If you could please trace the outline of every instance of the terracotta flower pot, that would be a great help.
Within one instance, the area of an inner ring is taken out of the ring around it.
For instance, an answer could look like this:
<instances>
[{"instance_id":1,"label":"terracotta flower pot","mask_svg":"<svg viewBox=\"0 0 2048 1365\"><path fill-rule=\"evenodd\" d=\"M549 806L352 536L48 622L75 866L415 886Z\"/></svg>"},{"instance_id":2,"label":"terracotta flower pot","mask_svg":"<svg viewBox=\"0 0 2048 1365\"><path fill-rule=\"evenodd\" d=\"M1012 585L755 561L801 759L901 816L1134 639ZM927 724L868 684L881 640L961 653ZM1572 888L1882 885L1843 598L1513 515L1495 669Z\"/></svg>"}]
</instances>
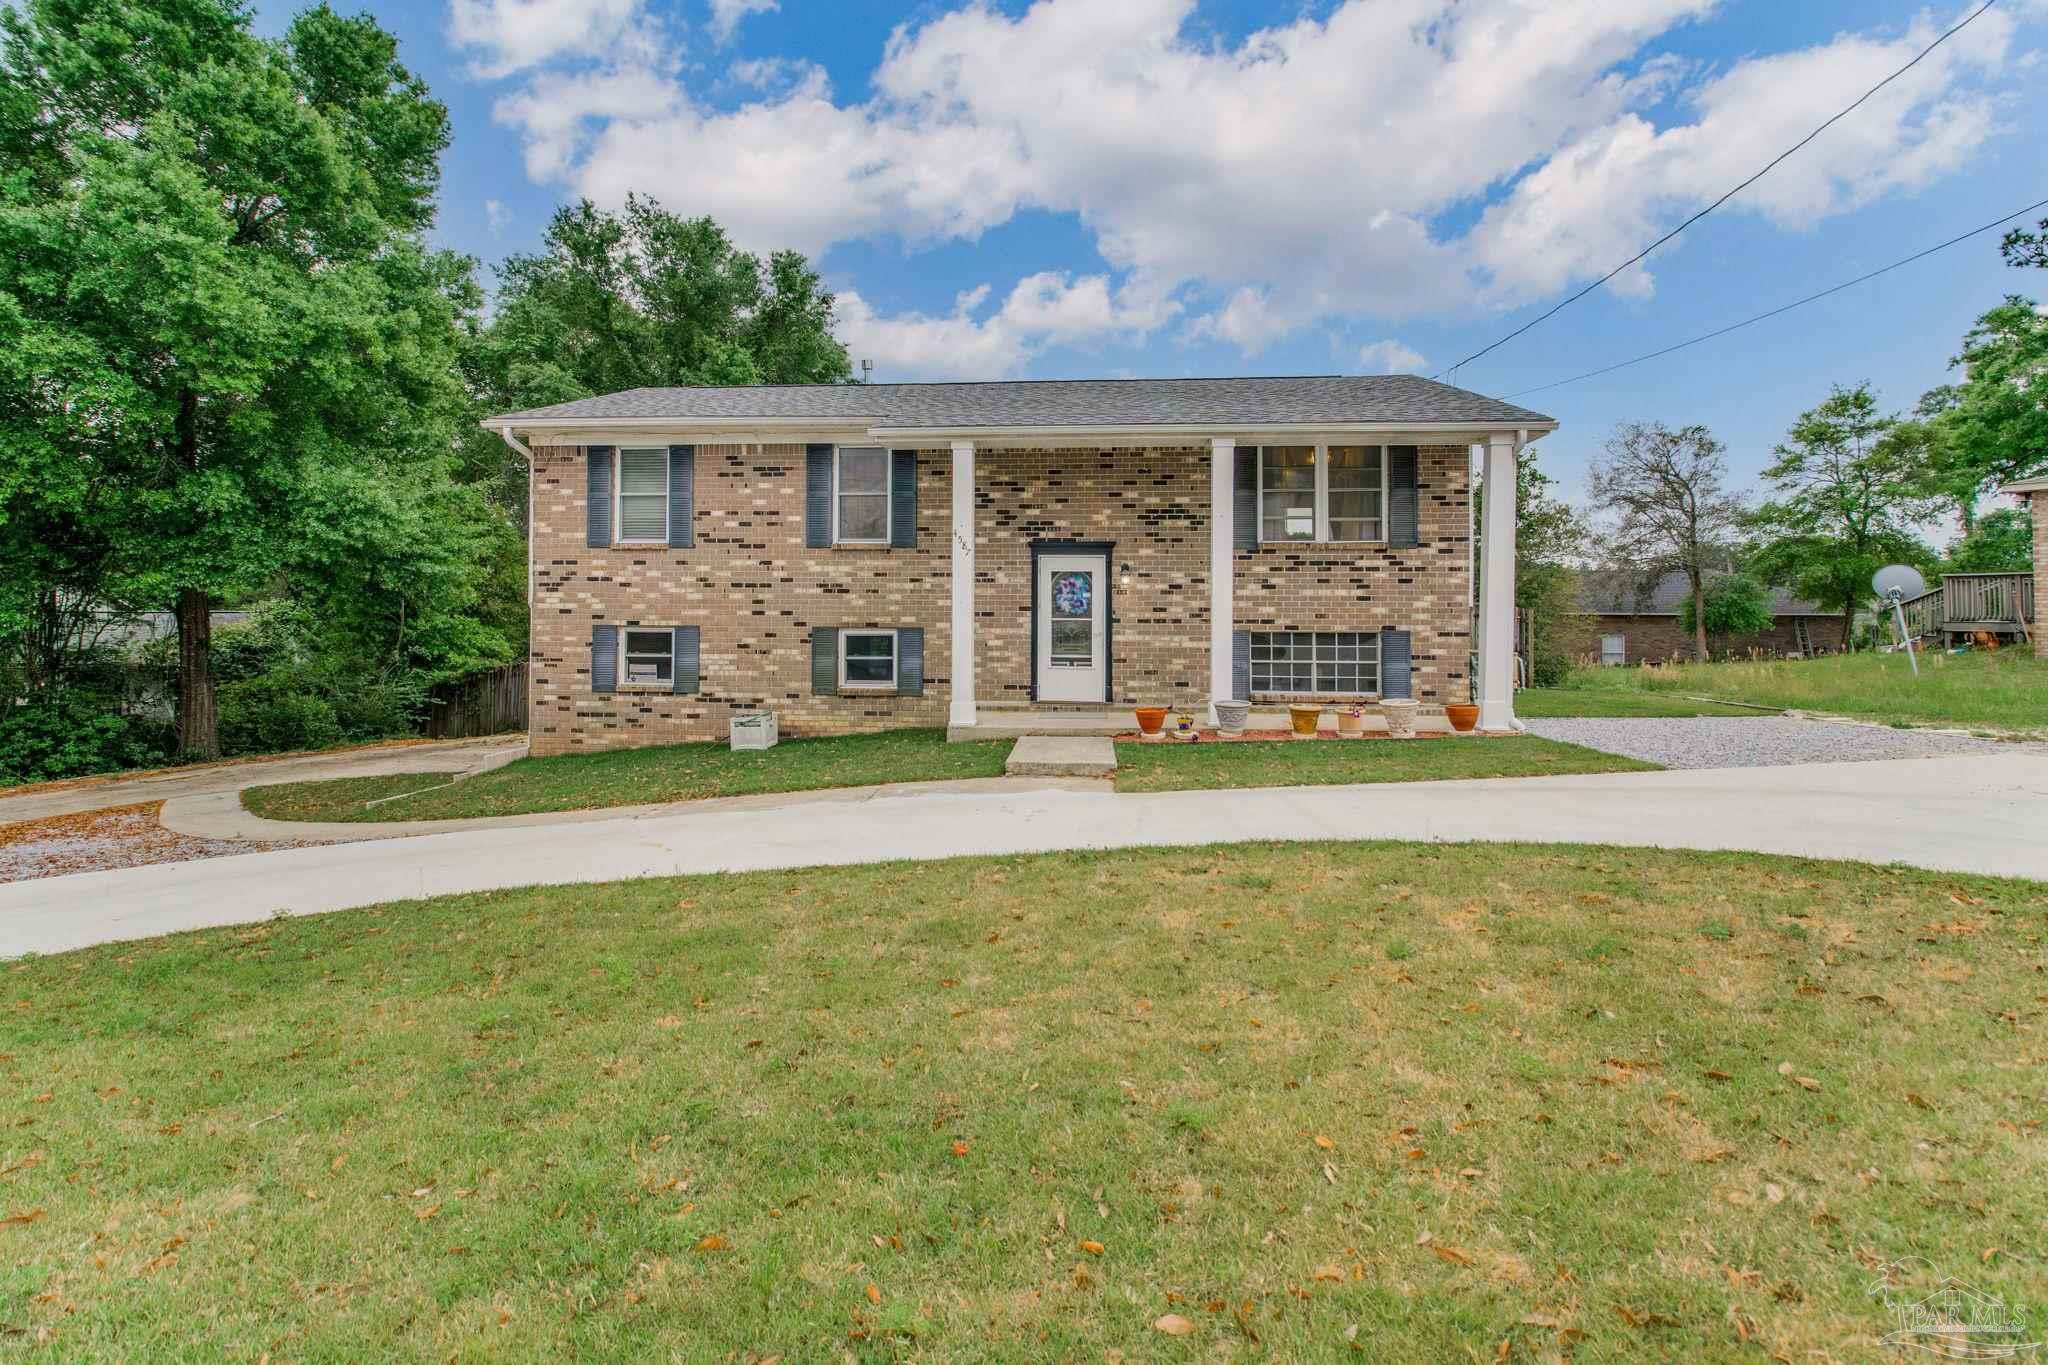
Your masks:
<instances>
[{"instance_id":1,"label":"terracotta flower pot","mask_svg":"<svg viewBox=\"0 0 2048 1365\"><path fill-rule=\"evenodd\" d=\"M1215 706L1219 732L1228 735L1242 734L1247 725L1251 702L1231 700L1227 701L1216 701Z\"/></svg>"},{"instance_id":2,"label":"terracotta flower pot","mask_svg":"<svg viewBox=\"0 0 2048 1365\"><path fill-rule=\"evenodd\" d=\"M1338 734L1348 737L1361 737L1365 731L1365 719L1362 711L1348 708L1338 711Z\"/></svg>"},{"instance_id":3,"label":"terracotta flower pot","mask_svg":"<svg viewBox=\"0 0 2048 1365\"><path fill-rule=\"evenodd\" d=\"M1453 730L1462 733L1469 733L1476 727L1479 711L1478 705L1470 703L1453 703L1446 706L1446 717Z\"/></svg>"},{"instance_id":4,"label":"terracotta flower pot","mask_svg":"<svg viewBox=\"0 0 2048 1365\"><path fill-rule=\"evenodd\" d=\"M1157 735L1161 732L1167 712L1167 707L1137 707L1134 712L1141 733L1145 735Z\"/></svg>"},{"instance_id":5,"label":"terracotta flower pot","mask_svg":"<svg viewBox=\"0 0 2048 1365\"><path fill-rule=\"evenodd\" d=\"M1293 732L1296 737L1312 737L1316 734L1319 722L1324 708L1318 705L1306 704L1291 704L1288 709Z\"/></svg>"}]
</instances>

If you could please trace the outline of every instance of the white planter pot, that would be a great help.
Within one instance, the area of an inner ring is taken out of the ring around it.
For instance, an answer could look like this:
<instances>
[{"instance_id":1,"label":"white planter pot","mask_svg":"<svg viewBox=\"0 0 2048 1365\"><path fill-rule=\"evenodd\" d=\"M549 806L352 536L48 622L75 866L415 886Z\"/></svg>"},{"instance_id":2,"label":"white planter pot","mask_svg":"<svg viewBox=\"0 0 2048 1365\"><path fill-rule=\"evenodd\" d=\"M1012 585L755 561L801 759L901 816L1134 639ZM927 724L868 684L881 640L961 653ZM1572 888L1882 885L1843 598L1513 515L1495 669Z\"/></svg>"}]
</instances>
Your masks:
<instances>
[{"instance_id":1,"label":"white planter pot","mask_svg":"<svg viewBox=\"0 0 2048 1365\"><path fill-rule=\"evenodd\" d=\"M1251 707L1249 701L1216 701L1214 705L1220 733L1230 735L1241 734L1245 729Z\"/></svg>"},{"instance_id":2,"label":"white planter pot","mask_svg":"<svg viewBox=\"0 0 2048 1365\"><path fill-rule=\"evenodd\" d=\"M1417 702L1411 699L1389 699L1381 702L1381 708L1385 717L1390 737L1398 739L1414 738Z\"/></svg>"}]
</instances>

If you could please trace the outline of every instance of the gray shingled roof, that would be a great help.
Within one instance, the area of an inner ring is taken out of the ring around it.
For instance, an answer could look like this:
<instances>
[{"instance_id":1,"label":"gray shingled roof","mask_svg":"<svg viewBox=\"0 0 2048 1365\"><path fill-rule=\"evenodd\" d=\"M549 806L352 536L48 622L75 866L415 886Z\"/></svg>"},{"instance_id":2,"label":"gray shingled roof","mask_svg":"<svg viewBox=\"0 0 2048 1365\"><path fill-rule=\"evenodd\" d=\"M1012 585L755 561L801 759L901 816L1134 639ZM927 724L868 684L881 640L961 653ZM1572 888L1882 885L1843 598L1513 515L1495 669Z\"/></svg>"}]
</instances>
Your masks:
<instances>
[{"instance_id":1,"label":"gray shingled roof","mask_svg":"<svg viewBox=\"0 0 2048 1365\"><path fill-rule=\"evenodd\" d=\"M1682 602L1691 591L1685 573L1674 570L1647 584L1635 574L1602 570L1578 574L1578 611L1583 614L1624 615L1676 615ZM1773 615L1837 616L1839 612L1797 597L1785 588L1771 588L1770 592Z\"/></svg>"},{"instance_id":2,"label":"gray shingled roof","mask_svg":"<svg viewBox=\"0 0 2048 1365\"><path fill-rule=\"evenodd\" d=\"M1411 375L1242 378L1006 381L994 382L643 388L492 417L490 423L519 425L612 418L673 418L693 420L817 419L864 422L875 427L962 429L981 427L1134 426L1187 423L1244 427L1326 423L1452 423L1551 424L1554 419L1518 406Z\"/></svg>"}]
</instances>

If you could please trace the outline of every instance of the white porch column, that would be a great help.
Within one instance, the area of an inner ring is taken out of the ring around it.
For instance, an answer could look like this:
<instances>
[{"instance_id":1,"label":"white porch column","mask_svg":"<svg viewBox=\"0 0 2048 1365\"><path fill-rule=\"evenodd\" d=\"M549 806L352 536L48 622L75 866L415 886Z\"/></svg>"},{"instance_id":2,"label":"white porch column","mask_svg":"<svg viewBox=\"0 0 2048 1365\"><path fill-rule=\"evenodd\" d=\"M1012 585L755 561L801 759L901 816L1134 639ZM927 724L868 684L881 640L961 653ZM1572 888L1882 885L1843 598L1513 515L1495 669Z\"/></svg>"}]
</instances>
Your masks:
<instances>
[{"instance_id":1,"label":"white porch column","mask_svg":"<svg viewBox=\"0 0 2048 1365\"><path fill-rule=\"evenodd\" d=\"M1515 589L1518 440L1513 433L1494 433L1484 446L1479 641L1479 730L1496 732L1517 729L1512 705L1515 680Z\"/></svg>"},{"instance_id":2,"label":"white porch column","mask_svg":"<svg viewBox=\"0 0 2048 1365\"><path fill-rule=\"evenodd\" d=\"M951 689L949 721L952 726L973 726L977 723L975 654L974 579L975 554L974 443L970 440L952 442L952 524L951 619L950 642Z\"/></svg>"},{"instance_id":3,"label":"white porch column","mask_svg":"<svg viewBox=\"0 0 2048 1365\"><path fill-rule=\"evenodd\" d=\"M1217 723L1214 701L1233 699L1232 640L1234 617L1234 437L1212 437L1211 445L1210 477L1212 506L1211 510L1210 697L1208 723Z\"/></svg>"}]
</instances>

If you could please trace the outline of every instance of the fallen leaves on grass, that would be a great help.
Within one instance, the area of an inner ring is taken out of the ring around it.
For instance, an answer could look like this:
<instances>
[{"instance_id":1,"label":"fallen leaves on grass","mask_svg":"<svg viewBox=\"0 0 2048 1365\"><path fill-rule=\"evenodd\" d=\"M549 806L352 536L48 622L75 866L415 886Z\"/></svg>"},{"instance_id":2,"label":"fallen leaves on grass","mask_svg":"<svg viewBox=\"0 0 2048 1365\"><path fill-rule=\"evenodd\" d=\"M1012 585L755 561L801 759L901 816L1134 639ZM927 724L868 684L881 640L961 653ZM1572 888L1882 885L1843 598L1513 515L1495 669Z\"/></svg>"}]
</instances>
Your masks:
<instances>
[{"instance_id":1,"label":"fallen leaves on grass","mask_svg":"<svg viewBox=\"0 0 2048 1365\"><path fill-rule=\"evenodd\" d=\"M1196 1329L1196 1324L1183 1316L1169 1313L1161 1316L1153 1324L1154 1329L1165 1334L1178 1337L1191 1335Z\"/></svg>"}]
</instances>

